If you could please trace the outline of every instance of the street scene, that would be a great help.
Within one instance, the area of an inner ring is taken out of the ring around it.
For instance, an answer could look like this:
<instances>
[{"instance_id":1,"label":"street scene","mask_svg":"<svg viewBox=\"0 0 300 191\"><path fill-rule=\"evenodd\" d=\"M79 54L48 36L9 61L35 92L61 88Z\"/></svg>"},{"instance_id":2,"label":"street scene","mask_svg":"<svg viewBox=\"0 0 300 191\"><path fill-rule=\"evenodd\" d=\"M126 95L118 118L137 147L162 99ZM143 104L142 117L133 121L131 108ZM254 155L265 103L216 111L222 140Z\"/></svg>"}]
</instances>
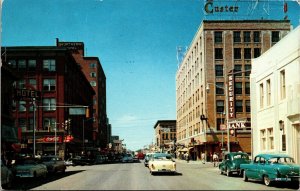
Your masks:
<instances>
[{"instance_id":1,"label":"street scene","mask_svg":"<svg viewBox=\"0 0 300 191\"><path fill-rule=\"evenodd\" d=\"M89 166L80 166L68 167L64 174L58 174L55 176L50 176L44 179L40 179L32 181L20 180L12 189L22 190L26 189L35 190L280 190L296 190L296 186L288 183L277 185L273 187L265 187L262 183L255 181L251 181L244 183L241 177L237 176L228 177L218 174L218 168L213 167L212 163L206 163L206 164L181 161L177 162L177 172L174 174L161 174L151 175L148 168L144 167L143 160L132 163L125 163L105 164ZM206 177L200 179L198 177Z\"/></svg>"},{"instance_id":2,"label":"street scene","mask_svg":"<svg viewBox=\"0 0 300 191\"><path fill-rule=\"evenodd\" d=\"M5 190L299 190L300 168L300 0L290 0L132 0L0 0L1 103L1 187Z\"/></svg>"}]
</instances>

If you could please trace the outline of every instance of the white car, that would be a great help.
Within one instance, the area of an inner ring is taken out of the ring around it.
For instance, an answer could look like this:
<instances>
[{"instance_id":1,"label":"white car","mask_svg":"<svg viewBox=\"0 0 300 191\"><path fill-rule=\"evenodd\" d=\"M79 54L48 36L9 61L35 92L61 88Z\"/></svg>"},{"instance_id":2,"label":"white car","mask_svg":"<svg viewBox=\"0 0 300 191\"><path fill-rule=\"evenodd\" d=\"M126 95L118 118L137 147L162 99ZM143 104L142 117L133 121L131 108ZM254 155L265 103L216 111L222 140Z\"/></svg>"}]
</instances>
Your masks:
<instances>
[{"instance_id":1,"label":"white car","mask_svg":"<svg viewBox=\"0 0 300 191\"><path fill-rule=\"evenodd\" d=\"M173 159L171 155L166 153L154 153L151 157L149 161L148 165L150 172L153 176L154 173L176 173L176 163Z\"/></svg>"},{"instance_id":2,"label":"white car","mask_svg":"<svg viewBox=\"0 0 300 191\"><path fill-rule=\"evenodd\" d=\"M47 166L41 163L37 163L34 159L23 159L21 160L17 160L13 167L13 170L15 174L15 176L20 178L31 177L35 178L38 177L46 177L48 172L47 170Z\"/></svg>"}]
</instances>

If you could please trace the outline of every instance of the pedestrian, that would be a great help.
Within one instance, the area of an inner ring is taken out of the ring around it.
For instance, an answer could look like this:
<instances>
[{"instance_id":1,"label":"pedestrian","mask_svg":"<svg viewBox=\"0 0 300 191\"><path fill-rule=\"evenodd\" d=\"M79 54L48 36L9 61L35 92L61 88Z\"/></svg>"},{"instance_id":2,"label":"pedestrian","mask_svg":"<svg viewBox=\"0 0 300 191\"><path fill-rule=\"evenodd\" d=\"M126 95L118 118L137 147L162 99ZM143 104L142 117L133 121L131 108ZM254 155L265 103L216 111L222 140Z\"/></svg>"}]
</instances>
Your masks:
<instances>
[{"instance_id":1,"label":"pedestrian","mask_svg":"<svg viewBox=\"0 0 300 191\"><path fill-rule=\"evenodd\" d=\"M214 153L213 156L213 161L214 167L217 166L218 166L218 161L219 159L217 153Z\"/></svg>"},{"instance_id":2,"label":"pedestrian","mask_svg":"<svg viewBox=\"0 0 300 191\"><path fill-rule=\"evenodd\" d=\"M187 153L185 153L185 158L187 162L188 164L189 162L189 154Z\"/></svg>"},{"instance_id":3,"label":"pedestrian","mask_svg":"<svg viewBox=\"0 0 300 191\"><path fill-rule=\"evenodd\" d=\"M205 164L205 153L204 151L201 155L202 163Z\"/></svg>"}]
</instances>

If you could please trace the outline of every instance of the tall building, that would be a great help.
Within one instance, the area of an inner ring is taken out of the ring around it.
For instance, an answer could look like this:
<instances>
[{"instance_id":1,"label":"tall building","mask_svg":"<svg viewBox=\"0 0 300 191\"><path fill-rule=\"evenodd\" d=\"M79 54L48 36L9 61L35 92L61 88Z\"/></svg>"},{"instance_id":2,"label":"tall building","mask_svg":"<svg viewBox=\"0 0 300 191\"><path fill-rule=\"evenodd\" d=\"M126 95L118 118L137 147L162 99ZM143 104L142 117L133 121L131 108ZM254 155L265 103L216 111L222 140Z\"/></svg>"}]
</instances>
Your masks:
<instances>
[{"instance_id":1,"label":"tall building","mask_svg":"<svg viewBox=\"0 0 300 191\"><path fill-rule=\"evenodd\" d=\"M89 116L85 121L93 121L93 138L97 147L103 148L107 148L110 140L109 139L111 135L110 126L108 122L106 104L106 77L100 61L98 57L86 57L84 53L84 42L61 42L57 38L56 43L57 47L64 47L71 51L72 54L76 61L80 66L86 77L93 88L95 92L93 99L93 105L92 105L94 112L93 116Z\"/></svg>"},{"instance_id":2,"label":"tall building","mask_svg":"<svg viewBox=\"0 0 300 191\"><path fill-rule=\"evenodd\" d=\"M57 154L63 158L72 153L76 155L82 152L84 145L93 145L92 132L92 125L88 123L84 123L85 115L85 109L89 107L91 115L93 115L92 104L93 106L93 97L95 93L76 61L68 49L64 47L50 46L20 46L16 47L3 47L2 60L10 67L13 72L20 77L13 85L15 89L14 98L12 105L13 116L15 125L19 131L19 138L22 145L28 152L36 154Z\"/></svg>"},{"instance_id":3,"label":"tall building","mask_svg":"<svg viewBox=\"0 0 300 191\"><path fill-rule=\"evenodd\" d=\"M253 147L253 155L256 155L260 153L282 153L290 155L294 158L296 163L300 164L300 75L300 25L294 30L292 31L275 45L266 52L252 61L251 86L251 109L252 123L253 133L252 137Z\"/></svg>"},{"instance_id":4,"label":"tall building","mask_svg":"<svg viewBox=\"0 0 300 191\"><path fill-rule=\"evenodd\" d=\"M251 132L250 81L251 59L259 56L275 44L291 30L291 23L287 20L278 21L270 20L222 20L214 21L204 20L200 26L176 73L176 80L177 142L191 148L188 152L196 152L196 155L199 159L201 152L206 152L208 158L212 152L221 153L223 150L251 152Z\"/></svg>"}]
</instances>

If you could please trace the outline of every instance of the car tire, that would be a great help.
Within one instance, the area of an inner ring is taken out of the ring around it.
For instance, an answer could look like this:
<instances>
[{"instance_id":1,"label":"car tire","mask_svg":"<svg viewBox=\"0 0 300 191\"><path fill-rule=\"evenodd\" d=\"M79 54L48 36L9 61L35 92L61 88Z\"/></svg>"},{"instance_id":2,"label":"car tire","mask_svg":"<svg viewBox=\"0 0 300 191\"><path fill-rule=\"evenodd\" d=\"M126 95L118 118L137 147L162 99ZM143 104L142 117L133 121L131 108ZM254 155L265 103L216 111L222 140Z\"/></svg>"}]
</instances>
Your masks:
<instances>
[{"instance_id":1,"label":"car tire","mask_svg":"<svg viewBox=\"0 0 300 191\"><path fill-rule=\"evenodd\" d=\"M264 175L263 177L263 181L266 186L270 186L271 185L271 181L269 177L267 176L269 175Z\"/></svg>"},{"instance_id":2,"label":"car tire","mask_svg":"<svg viewBox=\"0 0 300 191\"><path fill-rule=\"evenodd\" d=\"M243 179L246 183L248 181L248 177L246 175L246 171L242 171L243 177Z\"/></svg>"},{"instance_id":3,"label":"car tire","mask_svg":"<svg viewBox=\"0 0 300 191\"><path fill-rule=\"evenodd\" d=\"M227 167L226 172L226 174L229 178L231 175L231 173Z\"/></svg>"}]
</instances>

